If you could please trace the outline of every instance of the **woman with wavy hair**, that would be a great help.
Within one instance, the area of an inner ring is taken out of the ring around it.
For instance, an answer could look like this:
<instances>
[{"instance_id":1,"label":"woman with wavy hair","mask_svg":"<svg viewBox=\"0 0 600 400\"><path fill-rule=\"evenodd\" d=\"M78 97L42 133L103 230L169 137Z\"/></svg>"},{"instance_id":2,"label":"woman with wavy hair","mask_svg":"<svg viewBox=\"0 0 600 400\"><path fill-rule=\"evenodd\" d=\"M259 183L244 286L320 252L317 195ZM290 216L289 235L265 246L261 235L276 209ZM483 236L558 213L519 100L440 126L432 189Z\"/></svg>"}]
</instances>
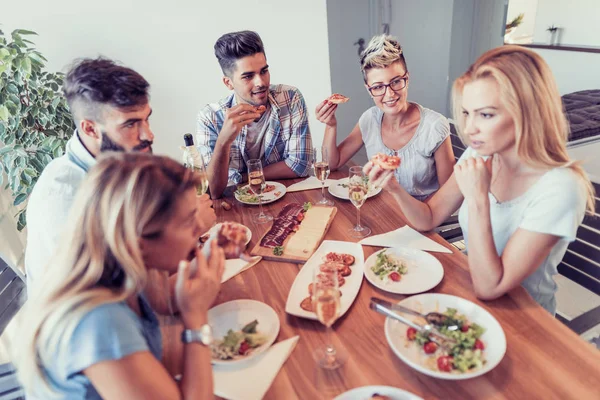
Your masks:
<instances>
[{"instance_id":1,"label":"woman with wavy hair","mask_svg":"<svg viewBox=\"0 0 600 400\"><path fill-rule=\"evenodd\" d=\"M329 164L332 171L344 165L364 146L369 160L377 153L399 156L402 161L402 167L394 171L395 177L408 193L419 200L424 200L440 188L450 177L454 163L454 156L449 136L450 130L447 119L439 113L408 100L409 74L402 47L394 37L386 35L380 35L372 38L367 47L361 54L361 70L365 86L375 105L364 112L348 137L337 146L337 122L336 115L337 105L326 99L318 105L315 112L317 119L326 124L323 145L327 148L330 156Z\"/></svg>"},{"instance_id":2,"label":"woman with wavy hair","mask_svg":"<svg viewBox=\"0 0 600 400\"><path fill-rule=\"evenodd\" d=\"M160 363L162 347L159 325L153 311L143 295L149 270L178 273L175 289L175 299L186 329L199 330L207 325L207 313L219 290L224 264L223 251L214 244L208 262L196 248L199 233L198 212L195 187L201 178L169 158L138 153L109 154L92 168L78 192L61 247L50 262L51 267L31 299L26 304L14 353L19 378L29 399L135 399L204 399L213 397L213 384L210 348L195 342L185 345L182 382L178 384ZM198 260L198 270L192 274L187 263L179 263L195 256ZM199 219L214 220L214 210L208 209Z\"/></svg>"},{"instance_id":3,"label":"woman with wavy hair","mask_svg":"<svg viewBox=\"0 0 600 400\"><path fill-rule=\"evenodd\" d=\"M423 232L436 227L460 207L459 220L467 246L469 267L475 293L480 299L495 299L521 284L538 303L554 315L556 308L555 294L557 287L553 278L570 242L574 240L586 210L594 213L593 187L582 167L569 158L566 147L569 131L556 83L548 66L537 53L519 46L502 46L484 53L453 85L454 113L462 140L469 146L458 162L450 179L438 192L424 203L414 200L390 173L369 162L364 168L374 182L385 187L394 197L410 224Z\"/></svg>"}]
</instances>

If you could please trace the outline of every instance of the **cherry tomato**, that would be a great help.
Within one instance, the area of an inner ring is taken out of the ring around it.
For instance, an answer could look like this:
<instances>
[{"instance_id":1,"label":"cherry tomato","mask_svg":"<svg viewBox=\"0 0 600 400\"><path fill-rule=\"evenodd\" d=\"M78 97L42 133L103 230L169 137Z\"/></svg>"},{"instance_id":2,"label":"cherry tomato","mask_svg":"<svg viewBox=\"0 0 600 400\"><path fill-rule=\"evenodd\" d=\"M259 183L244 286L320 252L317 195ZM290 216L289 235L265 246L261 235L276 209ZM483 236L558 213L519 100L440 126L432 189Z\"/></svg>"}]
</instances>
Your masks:
<instances>
[{"instance_id":1,"label":"cherry tomato","mask_svg":"<svg viewBox=\"0 0 600 400\"><path fill-rule=\"evenodd\" d=\"M416 334L417 332L415 328L410 327L410 328L407 329L407 333L406 333L408 340L412 340L411 341L415 340Z\"/></svg>"},{"instance_id":2,"label":"cherry tomato","mask_svg":"<svg viewBox=\"0 0 600 400\"><path fill-rule=\"evenodd\" d=\"M476 340L474 345L474 349L484 350L485 349L485 345L484 344L481 340L477 339Z\"/></svg>"},{"instance_id":3,"label":"cherry tomato","mask_svg":"<svg viewBox=\"0 0 600 400\"><path fill-rule=\"evenodd\" d=\"M437 360L437 365L439 370L445 372L449 372L452 370L453 366L453 357L451 356L440 356Z\"/></svg>"},{"instance_id":4,"label":"cherry tomato","mask_svg":"<svg viewBox=\"0 0 600 400\"><path fill-rule=\"evenodd\" d=\"M461 328L462 333L463 332L467 332L469 330L469 326L468 324L464 324Z\"/></svg>"},{"instance_id":5,"label":"cherry tomato","mask_svg":"<svg viewBox=\"0 0 600 400\"><path fill-rule=\"evenodd\" d=\"M426 354L434 354L438 347L436 343L432 342L427 342L424 346L423 348Z\"/></svg>"},{"instance_id":6,"label":"cherry tomato","mask_svg":"<svg viewBox=\"0 0 600 400\"><path fill-rule=\"evenodd\" d=\"M248 343L244 340L240 345L239 349L239 353L240 355L244 355L249 351L250 347Z\"/></svg>"},{"instance_id":7,"label":"cherry tomato","mask_svg":"<svg viewBox=\"0 0 600 400\"><path fill-rule=\"evenodd\" d=\"M401 277L401 275L399 273L394 271L395 272L393 272L389 274L389 278L393 281L396 282L400 281Z\"/></svg>"}]
</instances>

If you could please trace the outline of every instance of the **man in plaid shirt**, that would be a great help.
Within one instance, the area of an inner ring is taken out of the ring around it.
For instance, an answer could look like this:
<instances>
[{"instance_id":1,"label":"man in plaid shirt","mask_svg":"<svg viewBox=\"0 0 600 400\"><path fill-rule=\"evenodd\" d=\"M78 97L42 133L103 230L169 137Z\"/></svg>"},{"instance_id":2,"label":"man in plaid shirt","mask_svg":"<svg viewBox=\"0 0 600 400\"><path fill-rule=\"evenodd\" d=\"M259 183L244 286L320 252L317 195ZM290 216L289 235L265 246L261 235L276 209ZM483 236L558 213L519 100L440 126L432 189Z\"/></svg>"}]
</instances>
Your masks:
<instances>
[{"instance_id":1,"label":"man in plaid shirt","mask_svg":"<svg viewBox=\"0 0 600 400\"><path fill-rule=\"evenodd\" d=\"M211 194L213 198L219 197L227 185L240 183L246 170L246 162L251 159L261 159L266 180L292 178L307 175L311 165L312 143L308 122L308 114L303 97L297 88L284 85L270 85L270 75L262 41L257 33L250 31L227 33L219 38L214 47L216 56L224 74L223 82L234 93L216 103L209 104L200 111L197 121L197 144L205 146L210 151L205 156Z\"/></svg>"}]
</instances>

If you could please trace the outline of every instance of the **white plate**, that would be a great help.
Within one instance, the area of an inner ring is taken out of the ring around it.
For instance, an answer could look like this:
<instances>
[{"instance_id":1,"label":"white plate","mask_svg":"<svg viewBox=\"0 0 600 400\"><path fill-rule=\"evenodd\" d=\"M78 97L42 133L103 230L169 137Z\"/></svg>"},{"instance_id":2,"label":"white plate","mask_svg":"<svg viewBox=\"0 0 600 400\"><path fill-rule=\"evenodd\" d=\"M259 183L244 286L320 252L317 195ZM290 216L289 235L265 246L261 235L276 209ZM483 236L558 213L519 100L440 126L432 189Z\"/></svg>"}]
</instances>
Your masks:
<instances>
[{"instance_id":1,"label":"white plate","mask_svg":"<svg viewBox=\"0 0 600 400\"><path fill-rule=\"evenodd\" d=\"M459 297L443 294L423 294L406 298L398 303L404 306L423 313L435 311L443 312L449 307L457 309L459 314L465 315L471 323L476 323L486 329L481 338L485 346L484 355L487 362L482 368L472 372L460 373L449 373L435 371L426 367L425 362L429 356L424 353L419 345L407 345L406 332L408 327L398 321L387 318L384 325L385 335L388 343L394 352L401 360L414 369L424 374L437 378L449 380L461 380L473 378L487 373L500 363L506 351L506 337L500 324L489 312L474 303Z\"/></svg>"},{"instance_id":2,"label":"white plate","mask_svg":"<svg viewBox=\"0 0 600 400\"><path fill-rule=\"evenodd\" d=\"M213 331L213 337L220 340L226 335L229 329L240 330L247 324L254 320L258 320L257 331L264 334L267 338L266 343L252 351L247 357L231 360L217 360L213 359L212 363L218 365L237 365L245 362L253 358L267 350L275 341L278 335L280 327L280 322L277 314L271 307L261 302L253 300L236 300L221 304L213 308L208 311L208 322L211 326Z\"/></svg>"},{"instance_id":3,"label":"white plate","mask_svg":"<svg viewBox=\"0 0 600 400\"><path fill-rule=\"evenodd\" d=\"M283 197L286 193L286 187L282 184L278 182L272 181L266 181L266 184L270 184L275 186L275 189L269 192L262 194L262 204L266 204L271 203ZM251 205L259 205L258 200L255 202L242 201L239 197L237 193L234 193L235 199L244 204ZM247 184L241 188L247 188L248 186Z\"/></svg>"},{"instance_id":4,"label":"white plate","mask_svg":"<svg viewBox=\"0 0 600 400\"><path fill-rule=\"evenodd\" d=\"M365 275L368 281L379 289L393 293L400 294L412 294L424 292L436 286L442 279L444 275L444 270L440 262L433 256L421 250L406 248L387 248L374 253L365 261ZM401 277L401 281L395 282L388 280L387 282L381 279L373 273L372 268L375 264L378 254L383 251L401 260L407 265L408 269L407 273Z\"/></svg>"},{"instance_id":5,"label":"white plate","mask_svg":"<svg viewBox=\"0 0 600 400\"><path fill-rule=\"evenodd\" d=\"M235 223L244 227L246 231L246 235L247 239L245 243L246 247L250 242L252 237L252 233L250 229L246 226L242 224L237 223ZM210 229L207 233L207 234L212 235L218 233L222 225L222 223L218 223ZM227 221L230 222L235 222L233 221Z\"/></svg>"},{"instance_id":6,"label":"white plate","mask_svg":"<svg viewBox=\"0 0 600 400\"><path fill-rule=\"evenodd\" d=\"M340 185L344 184L348 185L349 178L344 178L337 181L331 183L328 189L329 193L334 196L341 199L349 200L348 188ZM381 192L382 188L371 188L367 194L367 199L375 196Z\"/></svg>"},{"instance_id":7,"label":"white plate","mask_svg":"<svg viewBox=\"0 0 600 400\"><path fill-rule=\"evenodd\" d=\"M364 255L361 244L356 243L337 241L325 240L307 261L298 274L290 290L287 300L285 311L289 314L310 319L317 320L316 313L305 311L300 306L301 301L309 296L308 287L313 278L313 270L319 267L323 262L323 258L327 253L331 252L351 254L355 257L355 264L350 267L352 272L349 276L345 277L345 284L339 289L342 293L340 300L341 309L340 312L340 317L346 313L352 304L358 293L363 279L363 271Z\"/></svg>"},{"instance_id":8,"label":"white plate","mask_svg":"<svg viewBox=\"0 0 600 400\"><path fill-rule=\"evenodd\" d=\"M363 387L356 388L338 395L334 400L368 400L375 394L389 397L392 400L423 400L423 399L409 392L394 387L386 386L365 386Z\"/></svg>"}]
</instances>

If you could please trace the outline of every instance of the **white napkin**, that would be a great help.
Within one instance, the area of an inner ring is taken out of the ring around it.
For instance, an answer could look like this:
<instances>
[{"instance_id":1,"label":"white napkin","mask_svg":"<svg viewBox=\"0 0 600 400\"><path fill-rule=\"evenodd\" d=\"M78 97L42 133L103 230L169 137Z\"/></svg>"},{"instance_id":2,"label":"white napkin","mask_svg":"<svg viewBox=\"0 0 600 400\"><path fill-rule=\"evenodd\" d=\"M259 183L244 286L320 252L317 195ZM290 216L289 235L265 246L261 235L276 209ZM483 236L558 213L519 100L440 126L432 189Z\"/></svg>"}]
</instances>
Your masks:
<instances>
[{"instance_id":1,"label":"white napkin","mask_svg":"<svg viewBox=\"0 0 600 400\"><path fill-rule=\"evenodd\" d=\"M222 278L221 283L223 283L230 279L236 275L257 264L263 257L257 256L259 257L253 257L250 261L246 261L241 259L230 259L225 261L225 267Z\"/></svg>"},{"instance_id":2,"label":"white napkin","mask_svg":"<svg viewBox=\"0 0 600 400\"><path fill-rule=\"evenodd\" d=\"M302 181L293 184L286 188L286 191L289 192L301 191L305 190L318 189L322 188L322 183L314 175ZM325 182L325 187L329 187L333 183L337 182L336 180L326 179Z\"/></svg>"},{"instance_id":3,"label":"white napkin","mask_svg":"<svg viewBox=\"0 0 600 400\"><path fill-rule=\"evenodd\" d=\"M368 246L395 247L403 247L435 252L452 253L452 251L430 239L408 226L404 226L404 227L382 234L372 236L364 239L359 242L360 244Z\"/></svg>"},{"instance_id":4,"label":"white napkin","mask_svg":"<svg viewBox=\"0 0 600 400\"><path fill-rule=\"evenodd\" d=\"M263 398L282 366L296 346L299 336L296 336L276 344L262 354L257 356L254 360L249 360L247 364L237 367L218 365L213 366L214 388L214 394L218 396L233 400L259 400Z\"/></svg>"}]
</instances>

